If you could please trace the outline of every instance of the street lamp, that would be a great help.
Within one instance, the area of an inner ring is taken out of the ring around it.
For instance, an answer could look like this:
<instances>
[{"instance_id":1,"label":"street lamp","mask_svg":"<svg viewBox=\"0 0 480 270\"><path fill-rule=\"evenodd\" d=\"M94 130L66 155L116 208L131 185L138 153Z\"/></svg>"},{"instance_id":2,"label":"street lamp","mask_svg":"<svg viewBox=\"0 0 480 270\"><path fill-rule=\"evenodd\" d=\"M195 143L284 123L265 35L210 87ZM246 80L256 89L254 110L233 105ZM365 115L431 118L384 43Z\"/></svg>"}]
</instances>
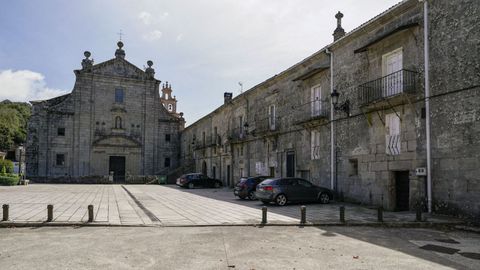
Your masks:
<instances>
[{"instance_id":1,"label":"street lamp","mask_svg":"<svg viewBox=\"0 0 480 270\"><path fill-rule=\"evenodd\" d=\"M23 144L20 144L18 148L19 150L19 171L20 179L23 180L22 165L22 159L23 151L24 149Z\"/></svg>"},{"instance_id":2,"label":"street lamp","mask_svg":"<svg viewBox=\"0 0 480 270\"><path fill-rule=\"evenodd\" d=\"M243 126L244 127L244 131L245 135L248 135L248 131L249 125L246 121Z\"/></svg>"},{"instance_id":3,"label":"street lamp","mask_svg":"<svg viewBox=\"0 0 480 270\"><path fill-rule=\"evenodd\" d=\"M334 109L338 111L339 110L344 112L348 115L346 116L350 116L350 103L348 99L344 102L342 104L338 104L338 100L340 95L335 88L331 94L332 102Z\"/></svg>"}]
</instances>

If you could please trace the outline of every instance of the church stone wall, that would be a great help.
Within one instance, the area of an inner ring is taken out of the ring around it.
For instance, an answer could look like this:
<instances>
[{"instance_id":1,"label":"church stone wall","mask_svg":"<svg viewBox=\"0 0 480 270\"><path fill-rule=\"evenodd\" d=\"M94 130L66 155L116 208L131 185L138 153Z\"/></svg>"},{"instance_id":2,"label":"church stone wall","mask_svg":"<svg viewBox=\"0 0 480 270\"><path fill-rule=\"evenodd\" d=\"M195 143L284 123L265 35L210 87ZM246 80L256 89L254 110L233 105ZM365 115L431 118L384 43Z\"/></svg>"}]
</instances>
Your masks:
<instances>
[{"instance_id":1,"label":"church stone wall","mask_svg":"<svg viewBox=\"0 0 480 270\"><path fill-rule=\"evenodd\" d=\"M90 53L85 53L86 58L82 62L82 70L75 70L76 80L73 91L68 95L44 101L33 102L33 112L29 127L27 150L27 174L30 179L45 182L68 182L97 183L112 182L110 175L114 170L113 182L128 180L139 182L143 179L149 181L156 175L167 175L179 166L178 139L184 124L183 118L174 111L169 112L164 108L159 93L160 82L152 77L154 73L151 61L145 72L126 61L117 51L117 58L95 65L89 59ZM118 160L110 162L112 158L125 158L125 164ZM166 139L167 134L171 137L169 143Z\"/></svg>"}]
</instances>

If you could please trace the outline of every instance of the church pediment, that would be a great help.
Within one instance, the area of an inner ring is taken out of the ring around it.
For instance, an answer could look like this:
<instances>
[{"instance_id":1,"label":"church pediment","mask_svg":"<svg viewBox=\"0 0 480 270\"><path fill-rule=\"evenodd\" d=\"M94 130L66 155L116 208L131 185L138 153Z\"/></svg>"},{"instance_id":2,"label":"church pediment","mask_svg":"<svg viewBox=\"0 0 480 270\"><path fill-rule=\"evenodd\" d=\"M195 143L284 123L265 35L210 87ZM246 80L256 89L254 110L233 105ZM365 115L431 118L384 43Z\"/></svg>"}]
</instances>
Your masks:
<instances>
[{"instance_id":1,"label":"church pediment","mask_svg":"<svg viewBox=\"0 0 480 270\"><path fill-rule=\"evenodd\" d=\"M93 66L92 70L94 74L98 74L102 75L113 76L125 77L139 79L144 79L146 76L145 72L137 67L126 60L121 58L115 58L99 64Z\"/></svg>"},{"instance_id":2,"label":"church pediment","mask_svg":"<svg viewBox=\"0 0 480 270\"><path fill-rule=\"evenodd\" d=\"M104 136L98 139L93 142L93 146L100 147L126 147L130 148L141 147L141 143L134 139L130 137L122 135L107 135L109 136Z\"/></svg>"}]
</instances>

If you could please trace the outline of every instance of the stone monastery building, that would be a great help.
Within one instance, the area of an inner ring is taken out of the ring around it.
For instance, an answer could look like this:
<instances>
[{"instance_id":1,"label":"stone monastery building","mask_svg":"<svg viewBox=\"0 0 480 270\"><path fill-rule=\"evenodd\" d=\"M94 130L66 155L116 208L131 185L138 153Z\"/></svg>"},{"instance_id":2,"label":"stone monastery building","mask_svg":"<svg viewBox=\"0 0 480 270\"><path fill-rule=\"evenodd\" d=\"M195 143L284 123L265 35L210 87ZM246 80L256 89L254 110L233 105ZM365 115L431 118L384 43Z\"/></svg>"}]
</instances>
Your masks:
<instances>
[{"instance_id":1,"label":"stone monastery building","mask_svg":"<svg viewBox=\"0 0 480 270\"><path fill-rule=\"evenodd\" d=\"M445 0L404 0L348 33L341 27L342 13L337 13L333 41L298 63L235 97L226 92L223 105L184 129L184 119L176 111L176 98L172 96L171 85L165 84L159 96L160 82L155 79L151 61L143 71L125 60L125 54L120 41L114 59L95 65L86 51L81 70L75 70L76 82L72 93L49 100L33 102L33 114L29 125L27 174L29 178L41 181L84 182L142 182L155 175L166 175L173 179L180 173L199 172L221 180L225 186L233 186L241 177L259 175L275 177L298 177L334 190L339 200L346 200L401 211L422 207L426 210L468 215L480 219L480 6L478 0L449 1Z\"/></svg>"}]
</instances>

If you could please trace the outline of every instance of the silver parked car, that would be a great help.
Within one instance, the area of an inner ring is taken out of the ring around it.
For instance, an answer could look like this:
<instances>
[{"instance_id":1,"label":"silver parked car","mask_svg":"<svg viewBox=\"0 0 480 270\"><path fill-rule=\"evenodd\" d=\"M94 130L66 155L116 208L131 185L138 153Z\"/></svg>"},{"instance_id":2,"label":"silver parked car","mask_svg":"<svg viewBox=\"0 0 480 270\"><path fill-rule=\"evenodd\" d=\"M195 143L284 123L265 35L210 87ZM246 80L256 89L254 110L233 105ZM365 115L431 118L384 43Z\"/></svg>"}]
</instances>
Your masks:
<instances>
[{"instance_id":1,"label":"silver parked car","mask_svg":"<svg viewBox=\"0 0 480 270\"><path fill-rule=\"evenodd\" d=\"M258 185L256 189L256 195L259 200L266 204L273 202L279 206L283 206L290 202L312 202L329 203L329 201L333 199L333 192L329 189L317 186L304 179L298 178L272 178L265 180Z\"/></svg>"}]
</instances>

